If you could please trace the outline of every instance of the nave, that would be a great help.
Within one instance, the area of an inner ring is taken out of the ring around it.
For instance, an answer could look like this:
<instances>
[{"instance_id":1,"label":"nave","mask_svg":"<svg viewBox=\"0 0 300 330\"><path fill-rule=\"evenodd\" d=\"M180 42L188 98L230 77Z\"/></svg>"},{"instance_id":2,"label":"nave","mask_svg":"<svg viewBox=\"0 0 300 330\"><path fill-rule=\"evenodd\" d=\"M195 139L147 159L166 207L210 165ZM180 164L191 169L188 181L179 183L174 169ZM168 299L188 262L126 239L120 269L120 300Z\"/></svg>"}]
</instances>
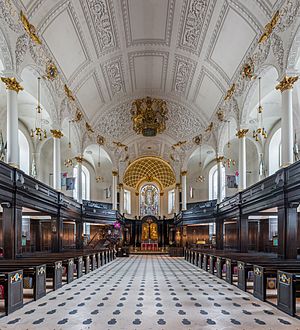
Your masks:
<instances>
[{"instance_id":1,"label":"nave","mask_svg":"<svg viewBox=\"0 0 300 330\"><path fill-rule=\"evenodd\" d=\"M112 329L122 330L141 329L145 330L156 329L219 329L270 329L274 330L283 329L300 329L300 320L292 318L273 307L234 287L180 258L172 258L164 256L134 255L127 258L119 258L108 264L92 272L37 301L30 303L20 310L0 320L0 329L71 329Z\"/></svg>"}]
</instances>

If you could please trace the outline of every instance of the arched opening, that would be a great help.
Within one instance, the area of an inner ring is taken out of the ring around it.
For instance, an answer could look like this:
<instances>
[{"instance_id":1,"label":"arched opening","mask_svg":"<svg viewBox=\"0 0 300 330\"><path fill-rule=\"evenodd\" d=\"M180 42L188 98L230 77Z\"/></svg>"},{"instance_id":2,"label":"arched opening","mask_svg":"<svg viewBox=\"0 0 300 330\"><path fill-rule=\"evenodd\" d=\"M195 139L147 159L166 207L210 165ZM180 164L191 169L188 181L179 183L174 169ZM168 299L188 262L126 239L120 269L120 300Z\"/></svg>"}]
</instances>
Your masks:
<instances>
[{"instance_id":1,"label":"arched opening","mask_svg":"<svg viewBox=\"0 0 300 330\"><path fill-rule=\"evenodd\" d=\"M26 173L27 174L29 174L30 168L30 150L28 141L23 132L19 130L18 132L19 146L19 163L20 169Z\"/></svg>"},{"instance_id":2,"label":"arched opening","mask_svg":"<svg viewBox=\"0 0 300 330\"><path fill-rule=\"evenodd\" d=\"M219 166L215 165L210 169L209 174L209 198L210 200L217 199L218 193L218 167ZM222 196L225 196L225 169L222 165L222 169L221 173L222 177L221 176L222 186Z\"/></svg>"},{"instance_id":3,"label":"arched opening","mask_svg":"<svg viewBox=\"0 0 300 330\"><path fill-rule=\"evenodd\" d=\"M270 141L269 148L269 175L273 174L280 168L281 164L281 128L279 128L274 134L272 137Z\"/></svg>"},{"instance_id":4,"label":"arched opening","mask_svg":"<svg viewBox=\"0 0 300 330\"><path fill-rule=\"evenodd\" d=\"M151 183L147 183L147 184L142 185L140 189L140 216L144 216L149 215L158 216L159 214L159 198L160 194L159 190L157 186Z\"/></svg>"},{"instance_id":5,"label":"arched opening","mask_svg":"<svg viewBox=\"0 0 300 330\"><path fill-rule=\"evenodd\" d=\"M89 200L90 198L90 174L87 168L83 165L82 166L82 199L85 200ZM76 165L73 170L73 176L75 179L75 188L73 191L73 198L75 199L77 198L78 188L78 165Z\"/></svg>"}]
</instances>

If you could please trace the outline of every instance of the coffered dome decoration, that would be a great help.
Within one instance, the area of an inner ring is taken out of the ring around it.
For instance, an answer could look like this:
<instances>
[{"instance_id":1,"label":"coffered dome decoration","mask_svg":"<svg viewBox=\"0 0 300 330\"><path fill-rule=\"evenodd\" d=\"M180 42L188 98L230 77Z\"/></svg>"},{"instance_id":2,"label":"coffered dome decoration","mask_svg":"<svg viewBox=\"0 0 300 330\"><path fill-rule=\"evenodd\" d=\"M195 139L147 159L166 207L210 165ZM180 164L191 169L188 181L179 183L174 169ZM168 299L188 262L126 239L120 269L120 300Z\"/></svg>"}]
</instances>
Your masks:
<instances>
[{"instance_id":1,"label":"coffered dome decoration","mask_svg":"<svg viewBox=\"0 0 300 330\"><path fill-rule=\"evenodd\" d=\"M170 186L175 184L176 180L173 170L169 164L163 160L159 158L155 157L144 157L136 160L128 166L125 172L123 181L125 185L133 188L137 188L139 184L143 181L158 181L162 188L166 188Z\"/></svg>"}]
</instances>

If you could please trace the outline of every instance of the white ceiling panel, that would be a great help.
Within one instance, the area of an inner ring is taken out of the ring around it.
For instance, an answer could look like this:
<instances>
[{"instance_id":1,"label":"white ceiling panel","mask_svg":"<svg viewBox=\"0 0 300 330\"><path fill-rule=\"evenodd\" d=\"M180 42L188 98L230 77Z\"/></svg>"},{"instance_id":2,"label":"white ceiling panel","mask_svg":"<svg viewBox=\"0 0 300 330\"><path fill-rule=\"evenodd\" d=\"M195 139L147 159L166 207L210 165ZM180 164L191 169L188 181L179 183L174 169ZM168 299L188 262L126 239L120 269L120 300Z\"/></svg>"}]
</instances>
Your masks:
<instances>
[{"instance_id":1,"label":"white ceiling panel","mask_svg":"<svg viewBox=\"0 0 300 330\"><path fill-rule=\"evenodd\" d=\"M168 15L168 1L164 0L128 0L129 17L130 21L130 26L132 41L147 40L151 39L154 40L164 40L165 38Z\"/></svg>"},{"instance_id":2,"label":"white ceiling panel","mask_svg":"<svg viewBox=\"0 0 300 330\"><path fill-rule=\"evenodd\" d=\"M68 10L65 10L57 16L46 29L43 34L43 38L44 38L52 53L56 59L64 73L67 79L70 79L73 74L83 65L87 58L82 46L74 24L69 14Z\"/></svg>"},{"instance_id":3,"label":"white ceiling panel","mask_svg":"<svg viewBox=\"0 0 300 330\"><path fill-rule=\"evenodd\" d=\"M234 10L230 8L227 13L221 26L213 49L210 58L214 62L225 72L227 76L231 79L234 74L256 35L256 33L243 17Z\"/></svg>"},{"instance_id":4,"label":"white ceiling panel","mask_svg":"<svg viewBox=\"0 0 300 330\"><path fill-rule=\"evenodd\" d=\"M85 113L89 116L89 120L90 119L94 116L97 111L99 111L102 103L102 100L99 94L99 90L98 90L94 76L91 76L81 87L78 91L76 95L78 98L80 103L85 110Z\"/></svg>"},{"instance_id":5,"label":"white ceiling panel","mask_svg":"<svg viewBox=\"0 0 300 330\"><path fill-rule=\"evenodd\" d=\"M200 86L199 87L198 92L195 96L195 99L197 106L201 108L204 112L208 119L212 116L222 96L222 92L218 87L211 79L208 75L204 75Z\"/></svg>"}]
</instances>

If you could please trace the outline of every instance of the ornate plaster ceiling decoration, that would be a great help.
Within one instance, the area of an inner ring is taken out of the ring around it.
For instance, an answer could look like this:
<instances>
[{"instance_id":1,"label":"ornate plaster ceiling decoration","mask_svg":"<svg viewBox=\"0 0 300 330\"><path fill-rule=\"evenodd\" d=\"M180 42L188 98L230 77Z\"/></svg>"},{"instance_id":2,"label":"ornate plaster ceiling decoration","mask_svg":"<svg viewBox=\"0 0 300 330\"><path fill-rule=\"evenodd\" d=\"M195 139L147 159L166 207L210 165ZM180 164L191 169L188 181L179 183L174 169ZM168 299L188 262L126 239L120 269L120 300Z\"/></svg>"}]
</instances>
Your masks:
<instances>
[{"instance_id":1,"label":"ornate plaster ceiling decoration","mask_svg":"<svg viewBox=\"0 0 300 330\"><path fill-rule=\"evenodd\" d=\"M155 157L144 157L136 160L129 165L125 172L123 179L124 184L135 189L139 186L138 185L144 181L154 181L158 182L163 189L173 185L176 183L174 172L170 165L162 159Z\"/></svg>"},{"instance_id":2,"label":"ornate plaster ceiling decoration","mask_svg":"<svg viewBox=\"0 0 300 330\"><path fill-rule=\"evenodd\" d=\"M61 116L50 120L63 122L67 117L74 118L76 113L81 113L82 120L75 121L84 137L87 130L85 122L91 126L89 139L94 142L98 134L104 136L109 142L129 140L134 134L129 117L132 99L149 96L167 100L169 111L167 129L161 136L161 143L171 138L171 145L179 141L188 141L182 150L188 149L191 141L196 135L202 134L205 141L213 137L222 124L216 114L221 108L225 119L231 114L238 120L244 116L241 112L245 95L253 83L242 76L242 71L250 57L254 74L271 58L281 75L286 64L289 38L281 37L296 21L299 11L299 1L289 0L251 0L247 1L227 0L86 0L50 1L6 0L0 2L0 18L6 34L4 38L0 32L0 44L3 63L7 69L15 69L20 77L26 67L32 66L45 75L49 60L57 69L57 78L45 82L52 96L56 110L48 113L56 113ZM267 25L278 11L278 17L266 34ZM74 99L67 98L64 89L65 84L72 92ZM230 98L223 99L232 86L236 86ZM212 123L210 135L204 132ZM21 21L21 10L28 21ZM263 42L257 43L265 32ZM8 54L5 50L11 48L12 52ZM11 44L6 47L6 38Z\"/></svg>"}]
</instances>

